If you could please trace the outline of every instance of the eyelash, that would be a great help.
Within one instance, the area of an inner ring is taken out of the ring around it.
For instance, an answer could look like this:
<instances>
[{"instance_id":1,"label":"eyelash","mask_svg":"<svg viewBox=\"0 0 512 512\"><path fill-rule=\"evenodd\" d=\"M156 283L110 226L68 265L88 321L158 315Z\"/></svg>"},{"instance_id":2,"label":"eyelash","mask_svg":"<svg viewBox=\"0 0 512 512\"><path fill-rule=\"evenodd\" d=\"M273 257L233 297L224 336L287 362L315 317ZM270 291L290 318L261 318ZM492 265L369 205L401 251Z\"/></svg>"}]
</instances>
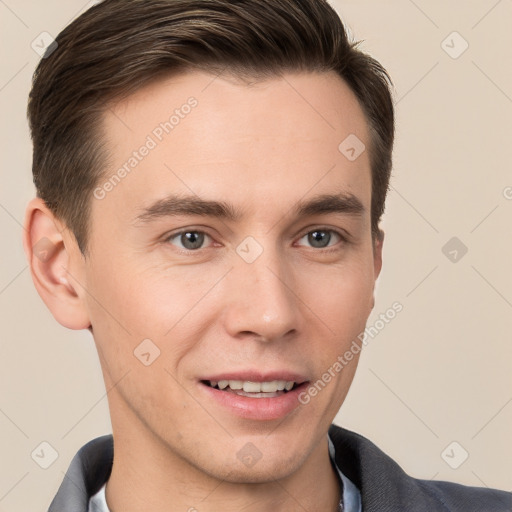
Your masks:
<instances>
[{"instance_id":1,"label":"eyelash","mask_svg":"<svg viewBox=\"0 0 512 512\"><path fill-rule=\"evenodd\" d=\"M317 227L307 231L300 235L299 240L312 233L319 231L329 233L333 233L339 237L342 244L345 245L349 242L346 236L341 232L332 228L322 227ZM212 239L214 239L207 232L197 229L189 228L165 236L164 242L168 243L172 240L186 233L196 233L203 234ZM311 247L311 249L316 249L317 252L321 252L325 254L335 252L340 250L340 247L335 247L339 244L335 244L335 246L330 246L323 248L317 248ZM206 248L201 248L193 250L189 249L184 249L177 247L178 252L188 255L197 253Z\"/></svg>"}]
</instances>

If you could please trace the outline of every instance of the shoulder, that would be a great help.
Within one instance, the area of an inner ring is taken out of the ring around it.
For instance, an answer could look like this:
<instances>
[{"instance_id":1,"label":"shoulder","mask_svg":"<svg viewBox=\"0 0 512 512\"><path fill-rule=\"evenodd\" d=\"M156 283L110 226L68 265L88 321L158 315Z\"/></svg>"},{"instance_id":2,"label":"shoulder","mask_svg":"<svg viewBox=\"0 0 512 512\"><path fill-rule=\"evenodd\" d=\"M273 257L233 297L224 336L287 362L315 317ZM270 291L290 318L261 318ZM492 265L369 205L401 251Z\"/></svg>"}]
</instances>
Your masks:
<instances>
[{"instance_id":1,"label":"shoulder","mask_svg":"<svg viewBox=\"0 0 512 512\"><path fill-rule=\"evenodd\" d=\"M399 465L369 440L360 435L332 424L328 432L336 451L336 461L342 472L360 488L364 512L396 512L413 510L417 512L508 512L512 511L512 493L499 490L466 486L454 483L416 479L406 474Z\"/></svg>"},{"instance_id":2,"label":"shoulder","mask_svg":"<svg viewBox=\"0 0 512 512\"><path fill-rule=\"evenodd\" d=\"M423 488L427 492L433 496L441 503L445 506L445 510L453 511L476 512L488 511L497 512L512 512L512 493L495 489L468 486L450 482L416 480Z\"/></svg>"},{"instance_id":3,"label":"shoulder","mask_svg":"<svg viewBox=\"0 0 512 512\"><path fill-rule=\"evenodd\" d=\"M50 506L48 512L57 512L62 510L87 511L90 497L98 491L108 479L112 468L113 456L113 435L105 435L89 442L78 451L72 460L60 487Z\"/></svg>"}]
</instances>

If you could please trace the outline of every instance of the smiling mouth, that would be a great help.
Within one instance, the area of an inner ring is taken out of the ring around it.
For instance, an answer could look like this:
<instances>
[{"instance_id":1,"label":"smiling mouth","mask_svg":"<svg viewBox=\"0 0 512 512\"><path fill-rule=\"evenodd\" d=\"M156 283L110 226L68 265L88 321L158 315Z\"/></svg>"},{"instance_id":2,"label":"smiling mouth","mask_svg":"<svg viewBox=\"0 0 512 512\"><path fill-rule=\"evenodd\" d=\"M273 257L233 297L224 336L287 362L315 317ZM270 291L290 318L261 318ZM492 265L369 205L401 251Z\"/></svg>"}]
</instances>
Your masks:
<instances>
[{"instance_id":1,"label":"smiling mouth","mask_svg":"<svg viewBox=\"0 0 512 512\"><path fill-rule=\"evenodd\" d=\"M201 380L203 384L217 390L251 398L271 398L281 396L293 390L300 385L296 382L292 381L277 380L264 382L258 382L235 380L222 380L218 381L208 380Z\"/></svg>"}]
</instances>

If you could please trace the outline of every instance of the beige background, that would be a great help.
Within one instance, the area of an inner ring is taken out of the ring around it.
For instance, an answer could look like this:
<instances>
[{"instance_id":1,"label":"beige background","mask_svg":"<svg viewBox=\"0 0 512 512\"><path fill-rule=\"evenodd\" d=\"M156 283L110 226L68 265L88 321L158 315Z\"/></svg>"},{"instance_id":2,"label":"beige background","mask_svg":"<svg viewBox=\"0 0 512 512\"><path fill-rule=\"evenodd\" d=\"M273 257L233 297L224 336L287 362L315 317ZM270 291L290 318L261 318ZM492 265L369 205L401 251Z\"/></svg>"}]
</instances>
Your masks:
<instances>
[{"instance_id":1,"label":"beige background","mask_svg":"<svg viewBox=\"0 0 512 512\"><path fill-rule=\"evenodd\" d=\"M455 481L467 484L512 489L512 341L512 184L511 159L512 115L511 30L512 4L511 0L445 1L436 0L340 1L333 2L356 38L365 40L363 47L382 62L394 78L397 106L397 139L392 186L383 225L387 233L383 272L378 282L376 307L367 325L371 325L397 300L404 308L366 347L352 390L336 421L369 437L414 476ZM25 204L34 194L31 178L31 148L25 112L31 77L39 58L29 45L43 30L55 35L87 4L81 0L0 0L2 64L0 69L1 155L0 221L2 237L0 276L0 309L2 317L0 372L0 512L46 510L73 455L86 441L110 431L106 394L90 333L69 331L56 323L33 288L20 241ZM60 455L46 471L32 460L31 453L43 440L51 444ZM455 236L469 249L454 263L441 250ZM470 456L455 470L440 455L454 441L444 458L454 465L460 463L466 450ZM451 58L463 48L464 40L470 45L458 58Z\"/></svg>"}]
</instances>

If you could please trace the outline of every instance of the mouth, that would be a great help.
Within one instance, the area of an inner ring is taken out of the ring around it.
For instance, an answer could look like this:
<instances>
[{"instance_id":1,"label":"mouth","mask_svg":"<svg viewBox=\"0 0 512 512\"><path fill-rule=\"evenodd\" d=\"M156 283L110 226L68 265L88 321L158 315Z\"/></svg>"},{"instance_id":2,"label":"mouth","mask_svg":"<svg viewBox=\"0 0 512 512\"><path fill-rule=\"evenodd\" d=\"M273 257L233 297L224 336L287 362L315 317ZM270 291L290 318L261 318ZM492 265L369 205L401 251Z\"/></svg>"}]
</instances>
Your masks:
<instances>
[{"instance_id":1,"label":"mouth","mask_svg":"<svg viewBox=\"0 0 512 512\"><path fill-rule=\"evenodd\" d=\"M252 420L269 421L283 418L300 406L299 394L307 388L309 381L296 374L285 372L277 372L265 375L258 372L244 372L243 374L231 375L227 374L214 376L202 379L198 382L202 394L209 404L214 404L231 415Z\"/></svg>"},{"instance_id":2,"label":"mouth","mask_svg":"<svg viewBox=\"0 0 512 512\"><path fill-rule=\"evenodd\" d=\"M276 380L259 382L236 380L202 380L201 383L214 389L250 398L272 398L281 396L297 388L301 383L294 381Z\"/></svg>"}]
</instances>

